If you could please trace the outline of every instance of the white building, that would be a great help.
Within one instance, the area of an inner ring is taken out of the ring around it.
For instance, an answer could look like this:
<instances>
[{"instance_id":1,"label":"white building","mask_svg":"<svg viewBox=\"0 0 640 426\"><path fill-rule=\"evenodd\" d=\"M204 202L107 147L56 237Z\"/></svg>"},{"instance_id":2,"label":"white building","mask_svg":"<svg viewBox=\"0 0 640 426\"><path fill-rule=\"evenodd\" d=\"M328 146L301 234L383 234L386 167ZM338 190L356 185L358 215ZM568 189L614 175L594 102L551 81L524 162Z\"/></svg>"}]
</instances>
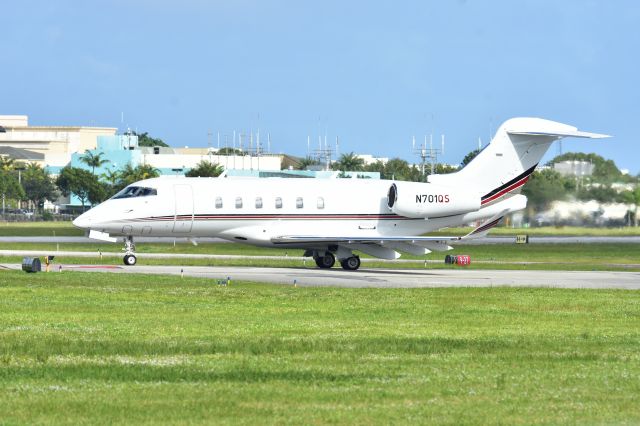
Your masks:
<instances>
[{"instance_id":1,"label":"white building","mask_svg":"<svg viewBox=\"0 0 640 426\"><path fill-rule=\"evenodd\" d=\"M592 176L595 166L591 163L586 161L570 160L559 162L553 165L554 170L564 176L577 176L575 177Z\"/></svg>"},{"instance_id":2,"label":"white building","mask_svg":"<svg viewBox=\"0 0 640 426\"><path fill-rule=\"evenodd\" d=\"M71 161L72 154L78 152L96 148L98 136L108 136L115 135L117 129L104 127L64 126L29 126L27 115L0 115L0 148L6 148L5 152L12 152L12 158L19 161L30 162L35 162L43 166L63 167ZM15 150L9 151L9 147Z\"/></svg>"}]
</instances>

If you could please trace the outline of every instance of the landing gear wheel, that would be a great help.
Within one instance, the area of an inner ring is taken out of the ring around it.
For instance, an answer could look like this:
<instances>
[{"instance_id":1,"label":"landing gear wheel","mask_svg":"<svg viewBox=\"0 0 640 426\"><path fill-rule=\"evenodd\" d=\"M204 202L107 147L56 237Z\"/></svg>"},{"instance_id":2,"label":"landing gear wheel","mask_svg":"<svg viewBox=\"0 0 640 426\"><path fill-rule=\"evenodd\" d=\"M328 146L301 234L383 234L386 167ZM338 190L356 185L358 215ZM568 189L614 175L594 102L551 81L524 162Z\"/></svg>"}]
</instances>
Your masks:
<instances>
[{"instance_id":1,"label":"landing gear wheel","mask_svg":"<svg viewBox=\"0 0 640 426\"><path fill-rule=\"evenodd\" d=\"M124 249L125 253L123 259L123 263L128 266L132 266L136 264L137 260L135 253L135 246L132 235L125 238L125 247Z\"/></svg>"},{"instance_id":2,"label":"landing gear wheel","mask_svg":"<svg viewBox=\"0 0 640 426\"><path fill-rule=\"evenodd\" d=\"M326 252L324 256L320 256L314 257L314 259L318 267L325 269L327 269L333 267L335 263L335 258L333 254L329 252Z\"/></svg>"},{"instance_id":3,"label":"landing gear wheel","mask_svg":"<svg viewBox=\"0 0 640 426\"><path fill-rule=\"evenodd\" d=\"M346 259L340 261L341 265L343 269L348 270L354 271L358 269L360 267L361 263L360 258L357 256L353 256Z\"/></svg>"}]
</instances>

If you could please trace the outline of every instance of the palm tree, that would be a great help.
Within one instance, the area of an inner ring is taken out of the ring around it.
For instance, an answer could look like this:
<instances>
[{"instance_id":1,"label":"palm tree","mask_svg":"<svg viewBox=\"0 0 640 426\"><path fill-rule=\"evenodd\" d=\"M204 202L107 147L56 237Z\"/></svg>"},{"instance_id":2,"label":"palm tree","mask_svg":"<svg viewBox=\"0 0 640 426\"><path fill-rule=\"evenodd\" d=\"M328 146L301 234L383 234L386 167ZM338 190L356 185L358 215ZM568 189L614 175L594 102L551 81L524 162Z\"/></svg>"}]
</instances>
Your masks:
<instances>
[{"instance_id":1,"label":"palm tree","mask_svg":"<svg viewBox=\"0 0 640 426\"><path fill-rule=\"evenodd\" d=\"M101 177L105 179L110 185L114 186L120 177L121 173L116 169L107 169L105 173L101 174Z\"/></svg>"},{"instance_id":2,"label":"palm tree","mask_svg":"<svg viewBox=\"0 0 640 426\"><path fill-rule=\"evenodd\" d=\"M160 176L159 170L152 166L145 163L139 165L135 168L136 174L139 178L138 180L142 180L146 179L153 178Z\"/></svg>"},{"instance_id":3,"label":"palm tree","mask_svg":"<svg viewBox=\"0 0 640 426\"><path fill-rule=\"evenodd\" d=\"M105 154L101 152L93 154L90 150L86 150L84 155L80 157L80 161L84 163L91 168L92 174L96 175L95 174L95 168L98 167L98 168L110 161L101 157Z\"/></svg>"},{"instance_id":4,"label":"palm tree","mask_svg":"<svg viewBox=\"0 0 640 426\"><path fill-rule=\"evenodd\" d=\"M7 156L0 156L0 170L5 171L10 171L14 169L15 165L15 160Z\"/></svg>"},{"instance_id":5,"label":"palm tree","mask_svg":"<svg viewBox=\"0 0 640 426\"><path fill-rule=\"evenodd\" d=\"M358 156L353 152L349 152L351 153L342 154L339 160L335 163L333 167L335 170L348 171L363 171L364 167L364 160Z\"/></svg>"},{"instance_id":6,"label":"palm tree","mask_svg":"<svg viewBox=\"0 0 640 426\"><path fill-rule=\"evenodd\" d=\"M308 167L313 165L317 165L319 164L318 160L307 156L299 161L298 166L297 164L296 169L301 170L307 170Z\"/></svg>"},{"instance_id":7,"label":"palm tree","mask_svg":"<svg viewBox=\"0 0 640 426\"><path fill-rule=\"evenodd\" d=\"M225 169L220 165L206 160L201 160L196 166L196 167L188 171L184 176L191 177L216 177L220 175Z\"/></svg>"}]
</instances>

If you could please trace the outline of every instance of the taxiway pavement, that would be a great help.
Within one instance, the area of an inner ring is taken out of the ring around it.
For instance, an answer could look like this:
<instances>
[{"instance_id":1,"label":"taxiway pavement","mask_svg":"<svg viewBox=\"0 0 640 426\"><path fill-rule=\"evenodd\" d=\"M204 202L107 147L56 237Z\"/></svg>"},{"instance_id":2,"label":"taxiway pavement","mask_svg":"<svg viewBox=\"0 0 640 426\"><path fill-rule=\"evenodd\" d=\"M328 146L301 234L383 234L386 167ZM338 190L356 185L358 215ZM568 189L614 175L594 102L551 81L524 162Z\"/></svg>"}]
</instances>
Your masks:
<instances>
[{"instance_id":1,"label":"taxiway pavement","mask_svg":"<svg viewBox=\"0 0 640 426\"><path fill-rule=\"evenodd\" d=\"M212 280L212 285L216 285L220 280L242 281L262 282L289 285L364 288L409 288L432 287L492 287L496 286L519 287L539 287L585 289L619 289L640 290L640 272L573 271L487 270L452 269L417 269L407 270L362 268L354 272L335 268L327 270L312 268L267 268L222 266L218 267L157 266L69 265L55 265L52 273L64 273L69 271L179 275L198 277ZM0 268L11 269L21 269L19 264L2 264Z\"/></svg>"}]
</instances>

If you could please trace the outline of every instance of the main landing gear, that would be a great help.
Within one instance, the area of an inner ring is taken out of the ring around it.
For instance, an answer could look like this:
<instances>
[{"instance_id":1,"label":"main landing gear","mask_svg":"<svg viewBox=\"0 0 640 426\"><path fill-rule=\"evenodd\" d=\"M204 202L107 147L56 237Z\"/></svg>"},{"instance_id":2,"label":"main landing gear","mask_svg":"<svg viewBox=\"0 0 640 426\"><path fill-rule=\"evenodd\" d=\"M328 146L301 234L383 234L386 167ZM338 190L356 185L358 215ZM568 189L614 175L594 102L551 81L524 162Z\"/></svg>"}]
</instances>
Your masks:
<instances>
[{"instance_id":1,"label":"main landing gear","mask_svg":"<svg viewBox=\"0 0 640 426\"><path fill-rule=\"evenodd\" d=\"M136 264L137 260L135 253L135 246L132 235L125 237L125 246L124 248L125 254L123 258L123 263L128 266L132 266Z\"/></svg>"},{"instance_id":2,"label":"main landing gear","mask_svg":"<svg viewBox=\"0 0 640 426\"><path fill-rule=\"evenodd\" d=\"M360 266L361 262L359 256L352 256L347 258L340 261L340 263L343 269L348 270L354 271L358 269Z\"/></svg>"},{"instance_id":3,"label":"main landing gear","mask_svg":"<svg viewBox=\"0 0 640 426\"><path fill-rule=\"evenodd\" d=\"M334 266L335 262L335 257L332 253L328 252L324 252L326 253L322 256L317 254L314 254L314 259L318 267L325 269L328 269Z\"/></svg>"},{"instance_id":4,"label":"main landing gear","mask_svg":"<svg viewBox=\"0 0 640 426\"><path fill-rule=\"evenodd\" d=\"M322 254L315 252L313 253L313 257L316 264L319 268L326 269L332 268L334 266L336 259L333 253L327 251ZM352 255L350 256L339 260L340 264L343 269L353 271L357 270L360 267L361 263L359 256Z\"/></svg>"}]
</instances>

